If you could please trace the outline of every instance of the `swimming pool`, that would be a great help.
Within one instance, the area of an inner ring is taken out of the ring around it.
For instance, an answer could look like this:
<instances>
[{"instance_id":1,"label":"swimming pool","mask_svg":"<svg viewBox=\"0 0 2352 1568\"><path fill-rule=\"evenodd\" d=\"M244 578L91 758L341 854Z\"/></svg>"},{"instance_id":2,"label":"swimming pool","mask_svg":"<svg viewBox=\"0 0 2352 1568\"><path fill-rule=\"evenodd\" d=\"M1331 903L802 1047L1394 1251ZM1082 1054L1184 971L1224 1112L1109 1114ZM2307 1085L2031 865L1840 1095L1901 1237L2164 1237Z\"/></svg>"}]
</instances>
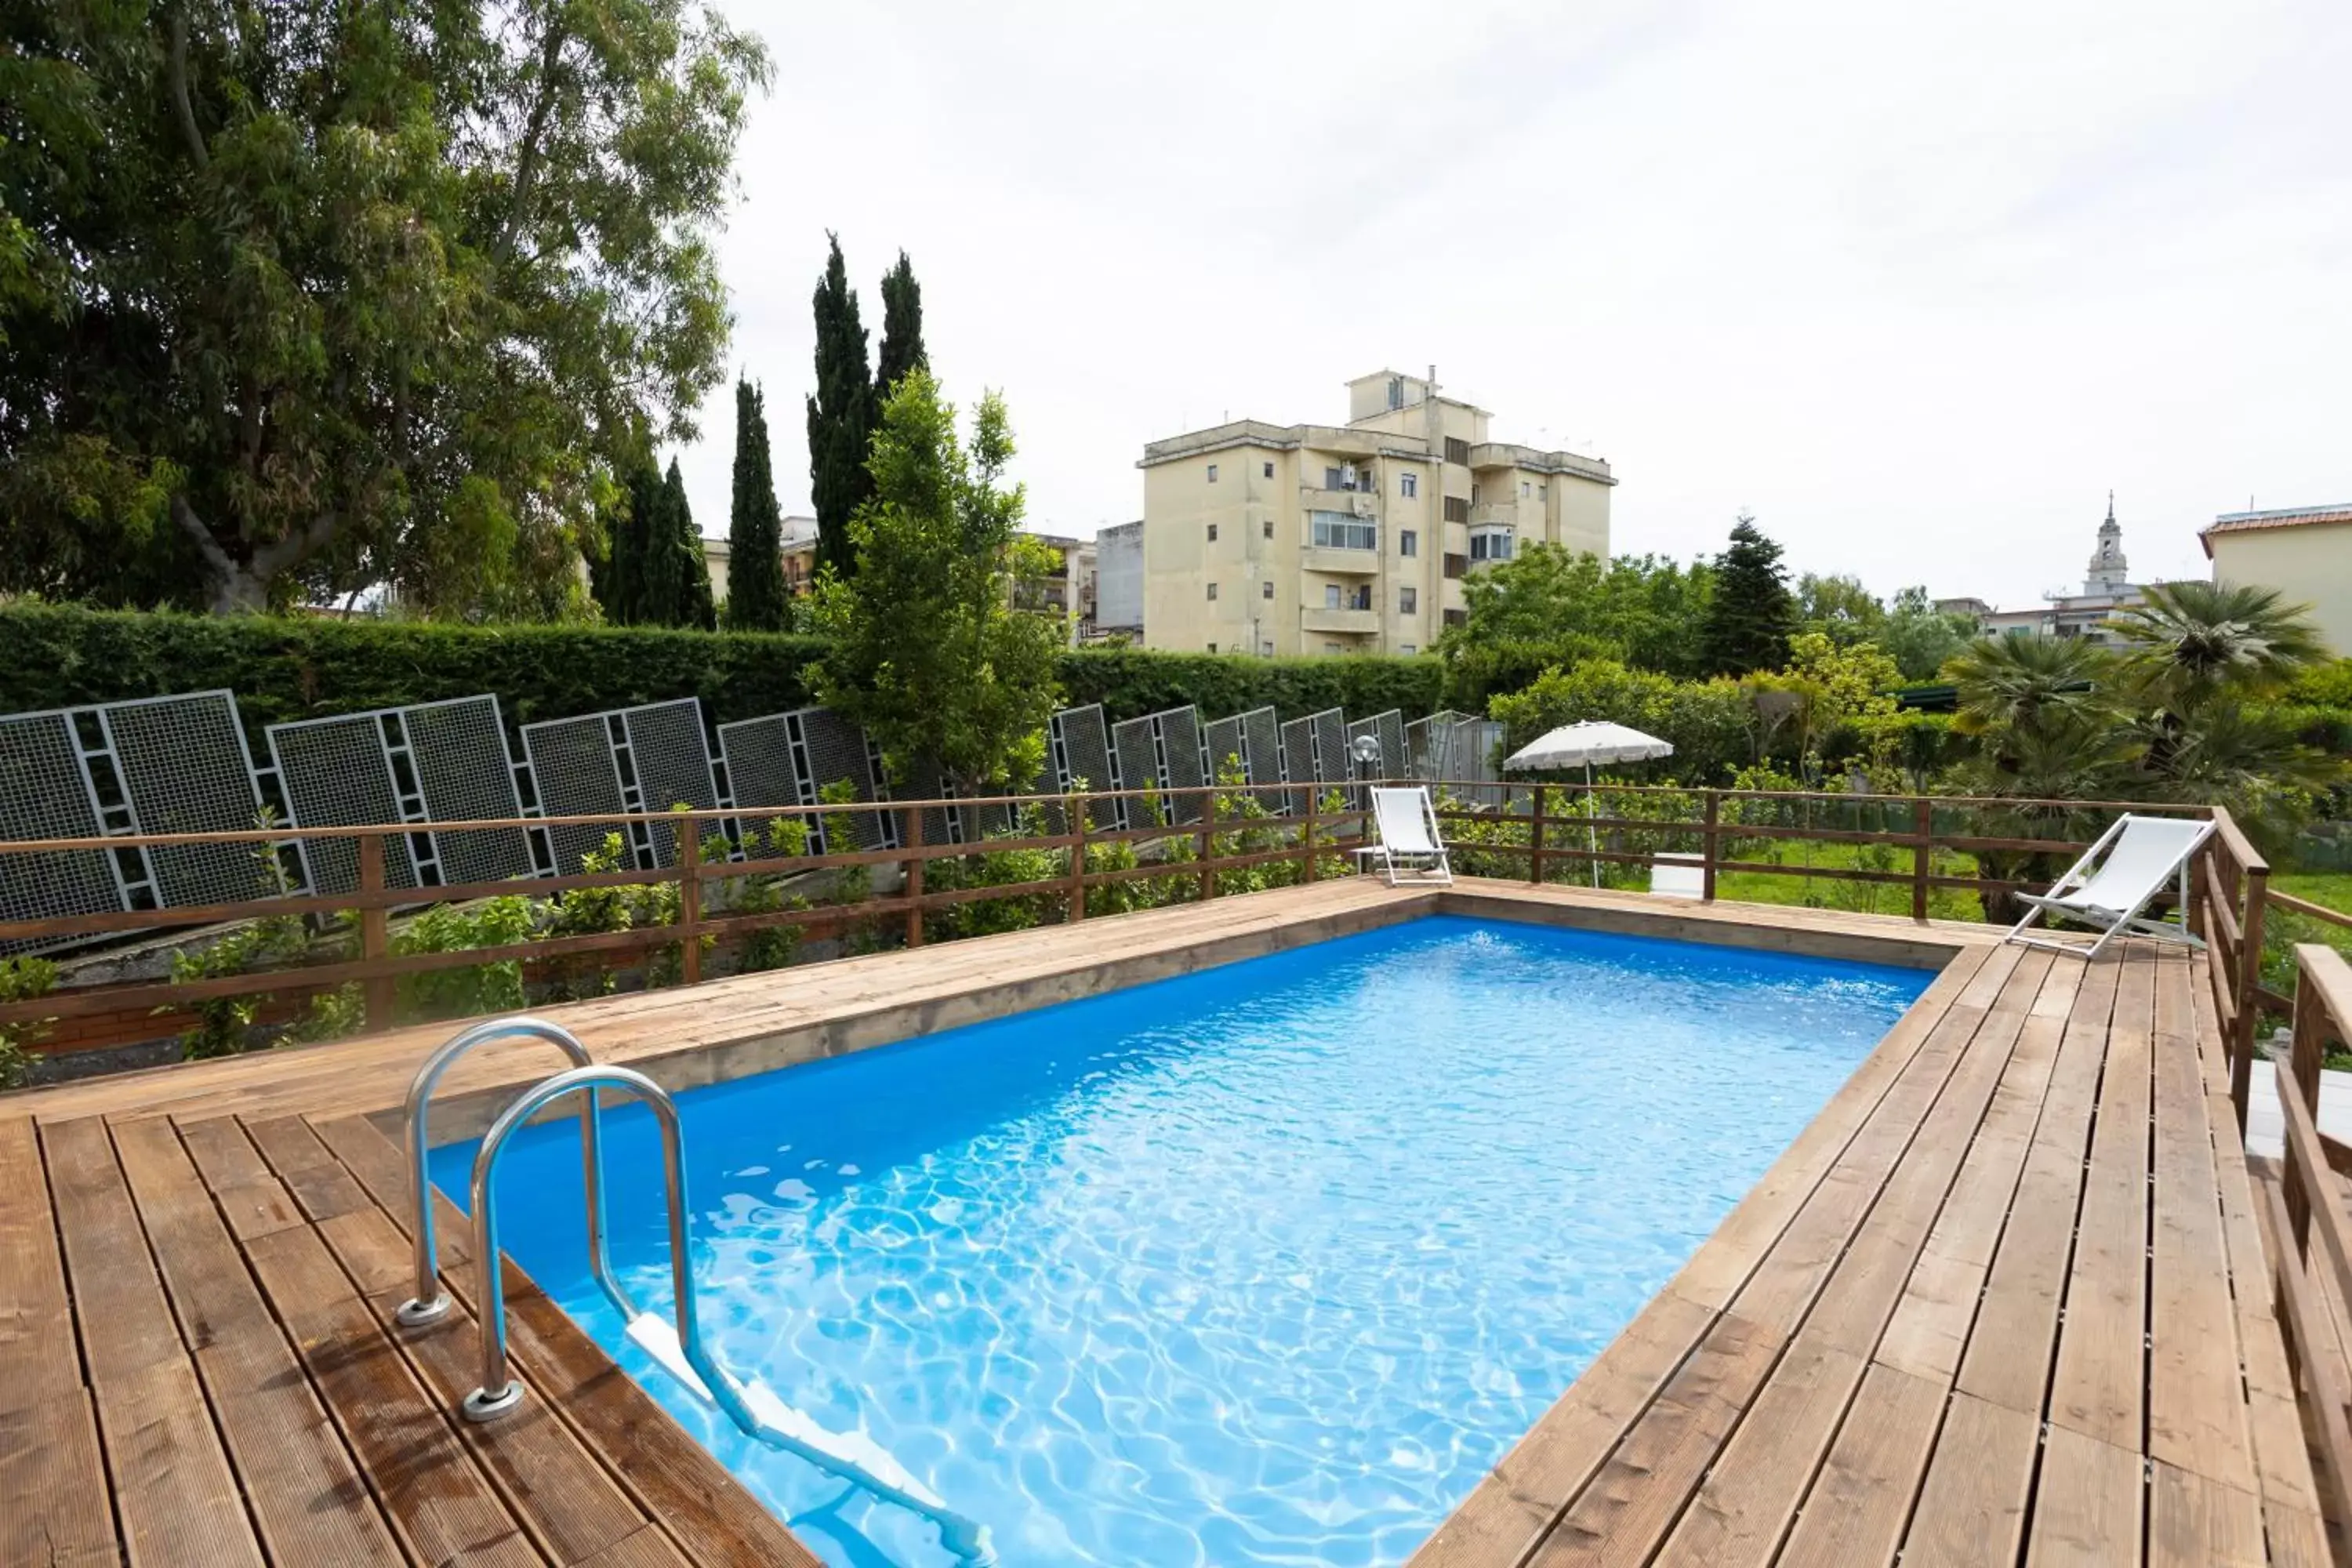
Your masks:
<instances>
[{"instance_id":1,"label":"swimming pool","mask_svg":"<svg viewBox=\"0 0 2352 1568\"><path fill-rule=\"evenodd\" d=\"M682 1096L706 1328L716 1360L839 1430L866 1430L950 1505L991 1525L1003 1562L1026 1567L1401 1563L1701 1242L1929 981L1922 972L1441 915ZM838 1568L949 1563L932 1526L744 1436L640 1353L587 1272L575 1121L530 1128L509 1145L498 1183L508 1251L689 1429ZM652 1121L634 1109L608 1117L613 1250L624 1281L648 1305L669 1299ZM435 1178L462 1202L471 1145L436 1151Z\"/></svg>"}]
</instances>

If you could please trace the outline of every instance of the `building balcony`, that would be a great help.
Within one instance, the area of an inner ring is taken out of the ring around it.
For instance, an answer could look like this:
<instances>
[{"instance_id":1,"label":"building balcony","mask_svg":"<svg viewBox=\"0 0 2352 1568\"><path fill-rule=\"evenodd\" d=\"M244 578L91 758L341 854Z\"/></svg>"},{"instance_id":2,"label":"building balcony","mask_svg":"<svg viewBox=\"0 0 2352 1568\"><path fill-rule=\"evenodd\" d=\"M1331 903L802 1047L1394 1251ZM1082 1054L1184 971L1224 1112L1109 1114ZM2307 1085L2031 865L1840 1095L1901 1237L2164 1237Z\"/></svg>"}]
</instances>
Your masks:
<instances>
[{"instance_id":1,"label":"building balcony","mask_svg":"<svg viewBox=\"0 0 2352 1568\"><path fill-rule=\"evenodd\" d=\"M1515 499L1497 502L1482 502L1470 509L1467 521L1472 527L1489 525L1517 527L1522 523L1521 505L1535 507L1538 503L1531 500L1524 503Z\"/></svg>"},{"instance_id":2,"label":"building balcony","mask_svg":"<svg viewBox=\"0 0 2352 1568\"><path fill-rule=\"evenodd\" d=\"M1380 612L1370 608L1353 609L1310 606L1302 609L1302 629L1307 632L1327 635L1376 635L1380 629Z\"/></svg>"},{"instance_id":3,"label":"building balcony","mask_svg":"<svg viewBox=\"0 0 2352 1568\"><path fill-rule=\"evenodd\" d=\"M1301 550L1301 565L1307 572L1328 574L1366 576L1378 575L1381 569L1381 553L1377 550L1371 550L1307 545Z\"/></svg>"},{"instance_id":4,"label":"building balcony","mask_svg":"<svg viewBox=\"0 0 2352 1568\"><path fill-rule=\"evenodd\" d=\"M1378 493L1370 489L1330 489L1312 485L1303 485L1301 489L1301 508L1307 511L1328 511L1369 519L1379 516Z\"/></svg>"}]
</instances>

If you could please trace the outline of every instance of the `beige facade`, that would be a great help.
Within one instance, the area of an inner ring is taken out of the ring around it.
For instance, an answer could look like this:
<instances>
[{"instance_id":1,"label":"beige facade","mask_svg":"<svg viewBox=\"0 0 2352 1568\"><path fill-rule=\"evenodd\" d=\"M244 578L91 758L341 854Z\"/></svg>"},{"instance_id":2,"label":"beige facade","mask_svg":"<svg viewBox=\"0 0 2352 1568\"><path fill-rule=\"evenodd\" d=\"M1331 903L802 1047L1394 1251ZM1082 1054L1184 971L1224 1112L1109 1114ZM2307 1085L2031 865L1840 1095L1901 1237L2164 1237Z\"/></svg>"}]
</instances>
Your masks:
<instances>
[{"instance_id":1,"label":"beige facade","mask_svg":"<svg viewBox=\"0 0 2352 1568\"><path fill-rule=\"evenodd\" d=\"M1610 489L1616 482L1606 463L1562 451L1543 451L1490 441L1486 410L1435 394L1430 379L1383 372L1349 382L1349 420L1345 426L1276 426L1247 419L1147 445L1143 458L1143 641L1147 647L1274 655L1424 651L1463 608L1463 578L1538 541L1607 556Z\"/></svg>"},{"instance_id":2,"label":"beige facade","mask_svg":"<svg viewBox=\"0 0 2352 1568\"><path fill-rule=\"evenodd\" d=\"M811 517L789 516L782 518L780 534L780 560L788 596L797 597L807 593L813 577L817 533L816 520ZM714 603L723 604L728 595L728 575L731 550L729 539L705 535L701 541L705 566L710 581Z\"/></svg>"},{"instance_id":3,"label":"beige facade","mask_svg":"<svg viewBox=\"0 0 2352 1568\"><path fill-rule=\"evenodd\" d=\"M2212 564L2215 582L2277 588L2289 602L2311 605L2311 617L2336 655L2352 658L2352 505L2226 514L2201 532L2200 541Z\"/></svg>"}]
</instances>

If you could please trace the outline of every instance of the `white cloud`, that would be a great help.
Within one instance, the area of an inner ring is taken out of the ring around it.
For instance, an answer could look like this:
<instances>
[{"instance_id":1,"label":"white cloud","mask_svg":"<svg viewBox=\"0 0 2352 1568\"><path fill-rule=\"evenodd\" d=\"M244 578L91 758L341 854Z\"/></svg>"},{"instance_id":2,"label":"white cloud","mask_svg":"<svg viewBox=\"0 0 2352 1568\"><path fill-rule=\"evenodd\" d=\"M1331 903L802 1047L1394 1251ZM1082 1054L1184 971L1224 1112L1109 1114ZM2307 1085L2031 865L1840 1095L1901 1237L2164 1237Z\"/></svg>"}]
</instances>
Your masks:
<instances>
[{"instance_id":1,"label":"white cloud","mask_svg":"<svg viewBox=\"0 0 2352 1568\"><path fill-rule=\"evenodd\" d=\"M735 361L769 387L781 499L805 511L809 296L835 227L878 342L878 276L903 246L922 280L933 363L961 400L1001 386L1014 413L1033 525L1079 532L1139 513L1141 443L1230 416L1338 420L1349 375L1435 361L1447 385L1496 411L1499 436L1570 445L1614 462L1617 549L1711 552L1743 505L1788 546L1794 565L2016 602L2077 577L2111 485L2137 575L2201 573L2194 530L2220 510L2352 499L2352 9L2335 0L2123 5L2056 0L1936 9L1874 5L781 5L735 3L733 15L765 32L778 65L774 95L754 107L740 166L745 199L721 249L736 302ZM725 528L732 401L716 398L684 467L703 528Z\"/></svg>"}]
</instances>

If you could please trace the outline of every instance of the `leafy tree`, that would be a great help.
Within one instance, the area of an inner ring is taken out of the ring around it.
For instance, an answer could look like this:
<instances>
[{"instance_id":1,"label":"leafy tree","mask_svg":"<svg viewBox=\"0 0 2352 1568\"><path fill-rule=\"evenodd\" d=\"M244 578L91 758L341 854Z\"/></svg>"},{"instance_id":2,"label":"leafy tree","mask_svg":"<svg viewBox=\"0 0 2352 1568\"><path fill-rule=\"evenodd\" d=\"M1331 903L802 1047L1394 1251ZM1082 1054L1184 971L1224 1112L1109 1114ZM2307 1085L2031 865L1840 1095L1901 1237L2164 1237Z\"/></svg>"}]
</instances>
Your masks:
<instances>
[{"instance_id":1,"label":"leafy tree","mask_svg":"<svg viewBox=\"0 0 2352 1568\"><path fill-rule=\"evenodd\" d=\"M1801 575L1796 588L1799 621L1803 630L1821 633L1841 647L1880 639L1887 616L1885 606L1852 574L1823 575L1809 573Z\"/></svg>"},{"instance_id":2,"label":"leafy tree","mask_svg":"<svg viewBox=\"0 0 2352 1568\"><path fill-rule=\"evenodd\" d=\"M1996 752L2011 735L2042 728L2045 721L2081 717L2095 722L2112 722L2119 714L2113 692L2114 659L2102 647L2079 639L1998 635L1978 640L1945 667L1958 687L1956 726L1964 733L1985 738Z\"/></svg>"},{"instance_id":3,"label":"leafy tree","mask_svg":"<svg viewBox=\"0 0 2352 1568\"><path fill-rule=\"evenodd\" d=\"M923 341L920 289L903 249L895 267L884 277L881 286L885 314L875 383L877 410L905 373L919 366L928 368L928 353Z\"/></svg>"},{"instance_id":4,"label":"leafy tree","mask_svg":"<svg viewBox=\"0 0 2352 1568\"><path fill-rule=\"evenodd\" d=\"M875 492L867 453L877 409L868 369L866 334L861 323L856 295L848 284L837 236L829 235L830 255L814 298L815 393L806 399L813 504L818 527L815 567L845 576L858 569L850 530L852 517Z\"/></svg>"},{"instance_id":5,"label":"leafy tree","mask_svg":"<svg viewBox=\"0 0 2352 1568\"><path fill-rule=\"evenodd\" d=\"M1759 531L1751 516L1742 512L1731 532L1729 547L1717 559L1712 595L1698 630L1700 661L1706 672L1729 675L1780 668L1788 660L1790 637L1796 628L1797 605L1788 587L1780 546Z\"/></svg>"},{"instance_id":6,"label":"leafy tree","mask_svg":"<svg viewBox=\"0 0 2352 1568\"><path fill-rule=\"evenodd\" d=\"M1633 669L1613 659L1592 659L1572 667L1549 668L1523 690L1493 698L1489 715L1507 725L1507 745L1516 749L1554 727L1581 720L1604 720L1625 724L1668 741L1675 749L1672 759L1656 768L1688 781L1718 781L1752 757L1755 710L1748 694L1732 680L1680 681L1655 672Z\"/></svg>"},{"instance_id":7,"label":"leafy tree","mask_svg":"<svg viewBox=\"0 0 2352 1568\"><path fill-rule=\"evenodd\" d=\"M781 515L774 489L762 392L740 378L737 386L737 445L734 463L726 613L730 629L776 631L788 629L789 609L781 563Z\"/></svg>"},{"instance_id":8,"label":"leafy tree","mask_svg":"<svg viewBox=\"0 0 2352 1568\"><path fill-rule=\"evenodd\" d=\"M1893 689L1900 684L1900 673L1894 661L1868 641L1842 647L1827 634L1808 629L1792 638L1790 663L1784 670L1750 677L1748 686L1758 699L1759 712L1775 730L1785 728L1790 737L1790 750L1807 776L1816 776L1832 754L1831 739L1842 730L1852 731L1857 744L1871 721L1885 719L1897 710ZM1874 763L1892 760L1873 756Z\"/></svg>"},{"instance_id":9,"label":"leafy tree","mask_svg":"<svg viewBox=\"0 0 2352 1568\"><path fill-rule=\"evenodd\" d=\"M1013 609L1010 581L1042 571L1039 542L1016 531L1025 501L1021 487L1001 488L1004 468L1015 450L1003 400L990 393L976 407L969 443L959 440L954 414L929 370L917 366L892 389L872 442L871 469L877 493L850 521L857 571L819 577L811 618L834 645L812 673L817 698L864 727L878 742L894 777L939 777L957 789L978 792L1034 778L1043 762L1042 726L1060 698L1054 668L1061 631L1054 619Z\"/></svg>"},{"instance_id":10,"label":"leafy tree","mask_svg":"<svg viewBox=\"0 0 2352 1568\"><path fill-rule=\"evenodd\" d=\"M678 464L673 457L664 481L664 534L656 540L656 547L668 552L671 591L665 624L703 630L716 630L714 597L700 533L694 522Z\"/></svg>"},{"instance_id":11,"label":"leafy tree","mask_svg":"<svg viewBox=\"0 0 2352 1568\"><path fill-rule=\"evenodd\" d=\"M2125 647L2127 668L2141 694L2169 711L2183 715L2214 697L2267 695L2284 689L2300 674L2326 661L2326 649L2305 606L2288 605L2278 589L2192 581L2149 585L2140 602L2119 614L2110 625Z\"/></svg>"},{"instance_id":12,"label":"leafy tree","mask_svg":"<svg viewBox=\"0 0 2352 1568\"><path fill-rule=\"evenodd\" d=\"M606 565L597 574L597 592L607 618L618 624L713 628L715 618L707 566L675 458L666 476L649 462L640 462L628 472L625 500L610 521L611 544Z\"/></svg>"},{"instance_id":13,"label":"leafy tree","mask_svg":"<svg viewBox=\"0 0 2352 1568\"><path fill-rule=\"evenodd\" d=\"M617 467L646 436L690 437L693 408L719 375L728 316L708 237L723 212L746 90L768 76L761 44L688 0L521 0L497 8L430 3L105 5L69 1L13 9L0 68L0 586L121 604L259 609L381 581L422 614L551 616L577 608L576 566Z\"/></svg>"},{"instance_id":14,"label":"leafy tree","mask_svg":"<svg viewBox=\"0 0 2352 1568\"><path fill-rule=\"evenodd\" d=\"M1712 575L1704 563L1686 567L1653 555L1618 557L1613 562L1538 542L1465 581L1465 619L1441 637L1439 648L1457 663L1514 663L1503 649L1559 650L1530 666L1528 678L1546 665L1590 656L1616 657L1635 667L1684 675L1697 673L1691 630L1704 612Z\"/></svg>"},{"instance_id":15,"label":"leafy tree","mask_svg":"<svg viewBox=\"0 0 2352 1568\"><path fill-rule=\"evenodd\" d=\"M1905 680L1916 685L1937 680L1946 662L1959 653L1977 635L1977 624L1971 616L1936 610L1923 586L1906 587L1897 594L1874 640L1895 660Z\"/></svg>"}]
</instances>

